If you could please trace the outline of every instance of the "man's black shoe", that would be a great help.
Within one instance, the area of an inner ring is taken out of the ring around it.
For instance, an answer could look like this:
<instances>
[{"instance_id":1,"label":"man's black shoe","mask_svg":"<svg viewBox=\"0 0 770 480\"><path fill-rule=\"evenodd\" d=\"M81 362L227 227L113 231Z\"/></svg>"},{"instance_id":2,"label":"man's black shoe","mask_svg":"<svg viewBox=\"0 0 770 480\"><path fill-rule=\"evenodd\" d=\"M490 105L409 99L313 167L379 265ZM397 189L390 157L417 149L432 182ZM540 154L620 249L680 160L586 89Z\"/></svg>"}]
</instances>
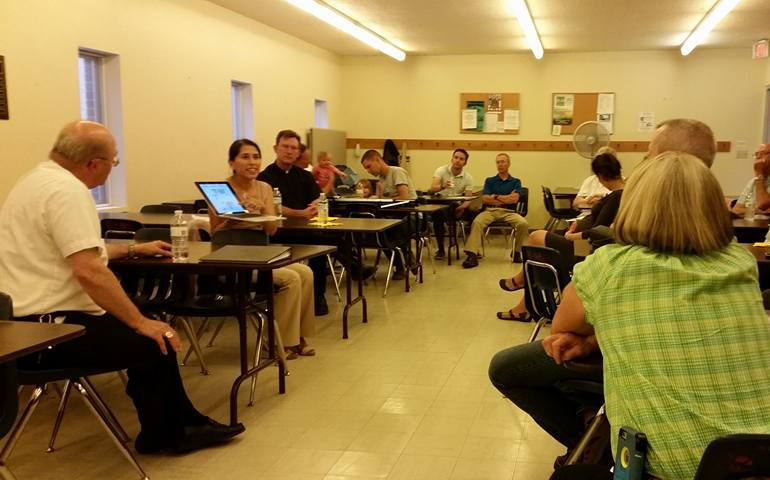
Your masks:
<instances>
[{"instance_id":1,"label":"man's black shoe","mask_svg":"<svg viewBox=\"0 0 770 480\"><path fill-rule=\"evenodd\" d=\"M180 442L172 449L177 453L185 453L225 441L245 431L245 427L240 423L231 426L221 424L209 418L203 425L190 426L184 427L184 435Z\"/></svg>"},{"instance_id":2,"label":"man's black shoe","mask_svg":"<svg viewBox=\"0 0 770 480\"><path fill-rule=\"evenodd\" d=\"M362 280L366 280L374 275L377 271L377 267L373 266L353 266L352 269L353 275L352 273L352 278L357 281L360 276Z\"/></svg>"},{"instance_id":3,"label":"man's black shoe","mask_svg":"<svg viewBox=\"0 0 770 480\"><path fill-rule=\"evenodd\" d=\"M444 250L440 250L435 254L434 259L439 260L444 259L445 257L445 252Z\"/></svg>"},{"instance_id":4,"label":"man's black shoe","mask_svg":"<svg viewBox=\"0 0 770 480\"><path fill-rule=\"evenodd\" d=\"M462 266L467 269L472 268L473 268L479 265L478 258L476 254L470 252L466 252L467 256L465 260L463 261Z\"/></svg>"},{"instance_id":5,"label":"man's black shoe","mask_svg":"<svg viewBox=\"0 0 770 480\"><path fill-rule=\"evenodd\" d=\"M324 296L320 296L315 299L315 316L323 316L329 314L329 309L326 300Z\"/></svg>"},{"instance_id":6,"label":"man's black shoe","mask_svg":"<svg viewBox=\"0 0 770 480\"><path fill-rule=\"evenodd\" d=\"M522 259L521 254L520 252L515 252L513 255L513 262L516 263L522 263Z\"/></svg>"}]
</instances>

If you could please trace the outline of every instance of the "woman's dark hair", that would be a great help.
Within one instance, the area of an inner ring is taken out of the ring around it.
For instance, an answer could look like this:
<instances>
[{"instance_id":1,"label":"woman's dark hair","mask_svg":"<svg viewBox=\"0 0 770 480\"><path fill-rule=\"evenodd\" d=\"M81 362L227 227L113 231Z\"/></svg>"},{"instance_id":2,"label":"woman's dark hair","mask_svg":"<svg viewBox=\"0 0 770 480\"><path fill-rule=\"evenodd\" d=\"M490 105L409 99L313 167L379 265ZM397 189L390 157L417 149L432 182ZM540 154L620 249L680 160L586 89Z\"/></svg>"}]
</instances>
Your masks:
<instances>
[{"instance_id":1,"label":"woman's dark hair","mask_svg":"<svg viewBox=\"0 0 770 480\"><path fill-rule=\"evenodd\" d=\"M602 178L609 180L615 180L621 178L621 165L616 156L611 153L603 153L594 157L591 164L591 167L594 174Z\"/></svg>"},{"instance_id":2,"label":"woman's dark hair","mask_svg":"<svg viewBox=\"0 0 770 480\"><path fill-rule=\"evenodd\" d=\"M239 139L232 143L229 149L229 161L234 161L240 152L241 148L246 145L255 147L261 158L261 151L258 145L253 141L249 139Z\"/></svg>"}]
</instances>

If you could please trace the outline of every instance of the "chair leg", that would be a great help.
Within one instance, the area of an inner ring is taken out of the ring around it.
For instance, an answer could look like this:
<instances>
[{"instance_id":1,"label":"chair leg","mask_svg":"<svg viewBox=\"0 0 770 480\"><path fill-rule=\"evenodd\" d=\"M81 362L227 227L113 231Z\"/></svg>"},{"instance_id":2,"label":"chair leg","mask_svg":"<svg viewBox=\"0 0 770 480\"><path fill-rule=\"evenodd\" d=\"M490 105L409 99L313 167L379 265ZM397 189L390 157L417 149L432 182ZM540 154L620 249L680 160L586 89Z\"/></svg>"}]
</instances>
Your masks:
<instances>
[{"instance_id":1,"label":"chair leg","mask_svg":"<svg viewBox=\"0 0 770 480\"><path fill-rule=\"evenodd\" d=\"M119 437L119 432L116 431L110 421L100 409L98 403L95 399L96 393L89 384L78 379L79 380L74 382L74 386L81 395L84 401L91 411L97 418L117 447L140 475L143 480L149 480L147 475L139 464L134 456L124 443L122 443Z\"/></svg>"},{"instance_id":2,"label":"chair leg","mask_svg":"<svg viewBox=\"0 0 770 480\"><path fill-rule=\"evenodd\" d=\"M515 240L516 229L512 227L510 236L511 250L510 256L512 264L513 263L515 263L516 239Z\"/></svg>"},{"instance_id":3,"label":"chair leg","mask_svg":"<svg viewBox=\"0 0 770 480\"><path fill-rule=\"evenodd\" d=\"M255 349L253 359L252 368L258 365L262 348L262 342L264 319L261 315L257 315L258 319L255 319L255 315L249 315L248 317L252 324L256 330L256 336ZM248 405L253 407L258 374L254 374L251 378L250 395Z\"/></svg>"},{"instance_id":4,"label":"chair leg","mask_svg":"<svg viewBox=\"0 0 770 480\"><path fill-rule=\"evenodd\" d=\"M54 451L55 440L61 425L68 401L71 392L72 386L71 380L67 380L65 383L64 389L61 396L56 419L54 425L46 452L50 453Z\"/></svg>"},{"instance_id":5,"label":"chair leg","mask_svg":"<svg viewBox=\"0 0 770 480\"><path fill-rule=\"evenodd\" d=\"M395 257L395 251L392 251L391 254L389 265L386 277L385 285L383 293L383 298L386 297L389 284L393 272ZM378 256L380 254L378 249Z\"/></svg>"},{"instance_id":6,"label":"chair leg","mask_svg":"<svg viewBox=\"0 0 770 480\"><path fill-rule=\"evenodd\" d=\"M5 466L9 457L13 450L27 423L31 417L39 403L41 397L46 387L44 386L36 386L33 391L29 401L12 431L8 434L8 439L0 452L0 465Z\"/></svg>"},{"instance_id":7,"label":"chair leg","mask_svg":"<svg viewBox=\"0 0 770 480\"><path fill-rule=\"evenodd\" d=\"M120 424L112 412L108 407L88 377L81 377L80 379L82 384L86 385L90 389L95 404L101 411L104 415L105 419L109 421L118 435L118 437L124 444L128 444L131 440L131 439Z\"/></svg>"},{"instance_id":8,"label":"chair leg","mask_svg":"<svg viewBox=\"0 0 770 480\"><path fill-rule=\"evenodd\" d=\"M226 320L222 319L215 329L213 333L211 338L206 346L208 347L212 347L214 342L214 341L220 332L224 325L225 321Z\"/></svg>"},{"instance_id":9,"label":"chair leg","mask_svg":"<svg viewBox=\"0 0 770 480\"><path fill-rule=\"evenodd\" d=\"M531 343L535 341L538 335L541 328L546 324L547 320L545 317L541 317L536 323L534 328L528 341L528 343Z\"/></svg>"},{"instance_id":10,"label":"chair leg","mask_svg":"<svg viewBox=\"0 0 770 480\"><path fill-rule=\"evenodd\" d=\"M606 421L605 410L605 406L602 405L586 431L583 435L575 448L567 459L565 465L573 465L581 458L586 448L592 439L600 429L602 427L602 423Z\"/></svg>"},{"instance_id":11,"label":"chair leg","mask_svg":"<svg viewBox=\"0 0 770 480\"><path fill-rule=\"evenodd\" d=\"M395 248L395 253L398 253L404 270L405 284L405 291L408 292L410 270L406 261L403 251L398 247Z\"/></svg>"},{"instance_id":12,"label":"chair leg","mask_svg":"<svg viewBox=\"0 0 770 480\"><path fill-rule=\"evenodd\" d=\"M195 352L198 357L200 363L201 369L201 373L204 375L208 375L209 373L207 366L196 335L189 323L188 319L184 317L179 317L180 322L186 334L191 345Z\"/></svg>"},{"instance_id":13,"label":"chair leg","mask_svg":"<svg viewBox=\"0 0 770 480\"><path fill-rule=\"evenodd\" d=\"M432 269L433 274L437 274L436 269L434 257L432 252L432 248L430 239L428 236L427 238L423 238L424 243L425 243Z\"/></svg>"},{"instance_id":14,"label":"chair leg","mask_svg":"<svg viewBox=\"0 0 770 480\"><path fill-rule=\"evenodd\" d=\"M209 317L204 317L204 318L195 335L199 345L200 345L200 340L209 322ZM193 350L193 342L190 342L190 346L189 346L185 355L181 363L182 366L186 365L187 362Z\"/></svg>"},{"instance_id":15,"label":"chair leg","mask_svg":"<svg viewBox=\"0 0 770 480\"><path fill-rule=\"evenodd\" d=\"M341 296L339 288L340 283L335 272L334 265L332 260L331 255L327 254L326 256L329 267L330 272L334 282L337 296L339 301L341 302Z\"/></svg>"}]
</instances>

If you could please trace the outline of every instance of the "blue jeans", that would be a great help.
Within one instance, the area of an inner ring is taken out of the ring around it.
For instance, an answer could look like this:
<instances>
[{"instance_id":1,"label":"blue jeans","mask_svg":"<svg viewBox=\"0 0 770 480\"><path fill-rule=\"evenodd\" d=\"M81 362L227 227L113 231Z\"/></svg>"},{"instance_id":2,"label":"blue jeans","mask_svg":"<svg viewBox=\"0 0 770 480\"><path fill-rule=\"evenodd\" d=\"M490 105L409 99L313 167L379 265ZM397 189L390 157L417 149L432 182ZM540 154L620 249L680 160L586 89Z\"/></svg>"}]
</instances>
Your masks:
<instances>
[{"instance_id":1,"label":"blue jeans","mask_svg":"<svg viewBox=\"0 0 770 480\"><path fill-rule=\"evenodd\" d=\"M498 352L491 360L488 373L492 384L504 395L533 418L536 423L554 438L570 450L576 445L585 429L583 418L584 403L561 387L560 383L569 380L589 380L602 381L600 376L590 376L572 371L561 365L556 364L545 352L541 342L533 342L509 348ZM601 405L602 399L594 399Z\"/></svg>"}]
</instances>

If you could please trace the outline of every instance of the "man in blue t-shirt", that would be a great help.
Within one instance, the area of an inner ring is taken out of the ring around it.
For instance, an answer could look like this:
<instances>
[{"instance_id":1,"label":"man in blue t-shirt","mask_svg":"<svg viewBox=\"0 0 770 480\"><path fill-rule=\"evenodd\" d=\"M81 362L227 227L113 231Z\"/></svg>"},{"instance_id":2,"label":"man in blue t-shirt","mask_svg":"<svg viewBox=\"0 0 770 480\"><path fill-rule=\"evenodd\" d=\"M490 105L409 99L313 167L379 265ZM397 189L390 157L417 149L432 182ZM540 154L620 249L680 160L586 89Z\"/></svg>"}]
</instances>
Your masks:
<instances>
[{"instance_id":1,"label":"man in blue t-shirt","mask_svg":"<svg viewBox=\"0 0 770 480\"><path fill-rule=\"evenodd\" d=\"M467 257L462 264L464 268L472 268L478 266L478 259L481 254L482 236L485 230L493 221L503 220L515 229L515 248L514 261L520 261L521 246L528 240L528 221L514 211L518 202L521 191L521 181L509 174L510 158L506 153L501 153L496 156L497 175L487 178L484 185L482 201L486 209L474 219L470 234L464 248Z\"/></svg>"}]
</instances>

